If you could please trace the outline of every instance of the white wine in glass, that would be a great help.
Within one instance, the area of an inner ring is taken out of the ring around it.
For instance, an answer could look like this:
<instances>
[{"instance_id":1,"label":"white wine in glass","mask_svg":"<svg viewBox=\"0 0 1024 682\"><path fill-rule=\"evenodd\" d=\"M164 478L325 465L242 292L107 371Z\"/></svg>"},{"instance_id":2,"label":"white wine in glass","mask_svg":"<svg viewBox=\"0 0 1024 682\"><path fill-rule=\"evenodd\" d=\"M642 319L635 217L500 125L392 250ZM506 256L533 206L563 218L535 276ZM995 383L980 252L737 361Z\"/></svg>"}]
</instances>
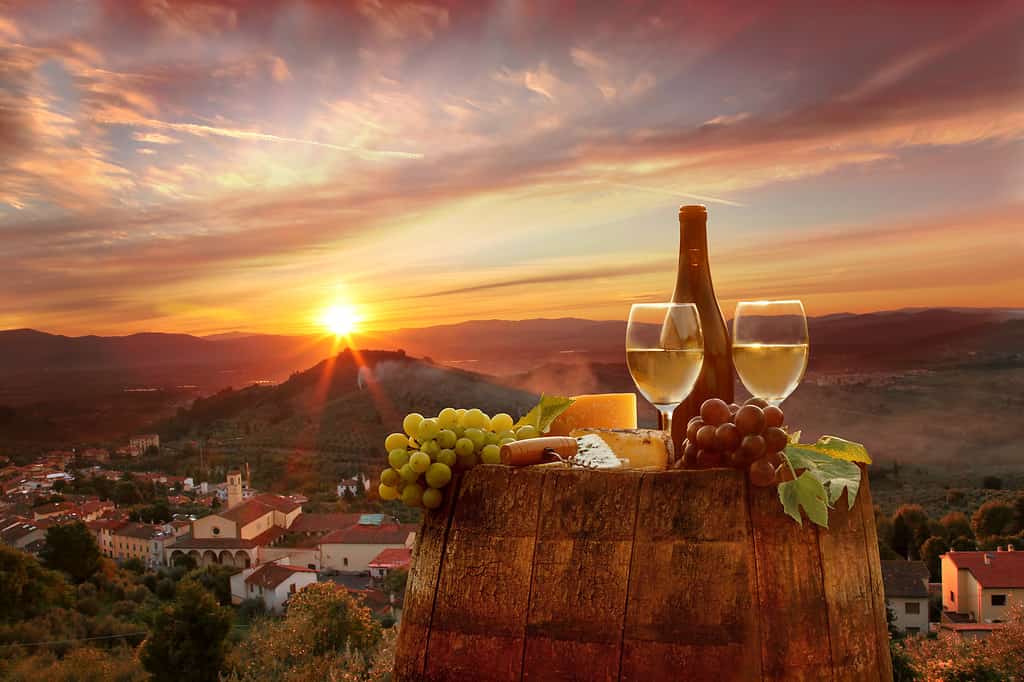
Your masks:
<instances>
[{"instance_id":1,"label":"white wine in glass","mask_svg":"<svg viewBox=\"0 0 1024 682\"><path fill-rule=\"evenodd\" d=\"M732 351L734 365L742 383L753 396L778 406L796 389L804 375L808 360L809 342L805 311L800 300L784 301L756 301L739 303L735 313Z\"/></svg>"},{"instance_id":2,"label":"white wine in glass","mask_svg":"<svg viewBox=\"0 0 1024 682\"><path fill-rule=\"evenodd\" d=\"M661 304L635 304L631 307L627 329L626 347L627 365L638 390L658 411L660 428L670 430L672 412L692 391L701 371L704 353L699 314L693 303L665 303Z\"/></svg>"}]
</instances>

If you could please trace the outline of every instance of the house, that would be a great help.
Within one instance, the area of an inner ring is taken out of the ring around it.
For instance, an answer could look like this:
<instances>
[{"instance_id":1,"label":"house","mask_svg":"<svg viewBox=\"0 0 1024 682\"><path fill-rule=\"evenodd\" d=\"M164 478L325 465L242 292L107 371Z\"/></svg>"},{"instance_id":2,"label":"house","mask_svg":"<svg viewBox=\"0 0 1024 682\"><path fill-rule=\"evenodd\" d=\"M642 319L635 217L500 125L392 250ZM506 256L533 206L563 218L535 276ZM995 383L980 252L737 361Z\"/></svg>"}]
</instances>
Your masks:
<instances>
[{"instance_id":1,"label":"house","mask_svg":"<svg viewBox=\"0 0 1024 682\"><path fill-rule=\"evenodd\" d=\"M0 518L0 541L16 548L23 549L34 542L45 540L46 528L40 526L28 519L16 516Z\"/></svg>"},{"instance_id":2,"label":"house","mask_svg":"<svg viewBox=\"0 0 1024 682\"><path fill-rule=\"evenodd\" d=\"M344 497L346 493L355 496L363 487L359 478L347 478L340 481L337 486L336 493L339 498Z\"/></svg>"},{"instance_id":3,"label":"house","mask_svg":"<svg viewBox=\"0 0 1024 682\"><path fill-rule=\"evenodd\" d=\"M65 516L76 512L76 507L72 502L65 501L63 502L55 502L42 505L33 509L33 520L37 521L49 518Z\"/></svg>"},{"instance_id":4,"label":"house","mask_svg":"<svg viewBox=\"0 0 1024 682\"><path fill-rule=\"evenodd\" d=\"M252 598L262 599L268 611L279 614L283 612L287 601L292 595L309 585L317 582L317 574L314 570L285 563L265 563L258 567L245 569L231 577L232 603L238 604L245 599Z\"/></svg>"},{"instance_id":5,"label":"house","mask_svg":"<svg viewBox=\"0 0 1024 682\"><path fill-rule=\"evenodd\" d=\"M363 514L356 525L329 533L320 539L320 562L322 570L334 570L348 572L369 572L369 563L387 548L411 548L414 540L418 524L402 524L381 514Z\"/></svg>"},{"instance_id":6,"label":"house","mask_svg":"<svg viewBox=\"0 0 1024 682\"><path fill-rule=\"evenodd\" d=\"M927 634L929 630L928 587L929 572L927 566L923 561L883 560L881 564L885 598L888 606L894 613L894 627L908 634Z\"/></svg>"},{"instance_id":7,"label":"house","mask_svg":"<svg viewBox=\"0 0 1024 682\"><path fill-rule=\"evenodd\" d=\"M371 577L377 579L382 579L388 575L392 570L408 570L411 560L411 549L407 547L400 548L390 548L382 550L376 557L370 561L368 565Z\"/></svg>"},{"instance_id":8,"label":"house","mask_svg":"<svg viewBox=\"0 0 1024 682\"><path fill-rule=\"evenodd\" d=\"M129 454L136 457L145 453L148 448L153 447L159 448L160 443L158 434L141 434L130 438L128 450Z\"/></svg>"},{"instance_id":9,"label":"house","mask_svg":"<svg viewBox=\"0 0 1024 682\"><path fill-rule=\"evenodd\" d=\"M975 636L984 636L978 628L962 627L946 627L951 625L994 624L1006 620L1008 608L1015 603L1024 603L1024 552L1015 551L1012 546L998 548L994 551L951 551L941 556L943 600L943 628L955 632L971 630Z\"/></svg>"},{"instance_id":10,"label":"house","mask_svg":"<svg viewBox=\"0 0 1024 682\"><path fill-rule=\"evenodd\" d=\"M159 526L131 522L122 524L111 532L112 557L119 561L135 558L141 560L148 568L155 568L165 565L165 548L174 543L174 536Z\"/></svg>"}]
</instances>

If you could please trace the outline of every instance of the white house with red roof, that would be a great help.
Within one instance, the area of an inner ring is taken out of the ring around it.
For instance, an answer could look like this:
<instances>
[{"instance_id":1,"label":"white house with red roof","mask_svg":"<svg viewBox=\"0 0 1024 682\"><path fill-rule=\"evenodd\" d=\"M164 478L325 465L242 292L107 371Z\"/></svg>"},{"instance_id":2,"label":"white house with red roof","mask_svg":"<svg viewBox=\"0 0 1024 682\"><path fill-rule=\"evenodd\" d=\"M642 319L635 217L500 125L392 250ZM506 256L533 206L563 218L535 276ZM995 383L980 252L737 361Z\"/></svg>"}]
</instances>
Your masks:
<instances>
[{"instance_id":1,"label":"white house with red roof","mask_svg":"<svg viewBox=\"0 0 1024 682\"><path fill-rule=\"evenodd\" d=\"M261 599L269 612L280 614L284 609L287 601L291 596L307 586L317 582L317 574L315 570L286 563L286 558L278 562L265 563L255 568L245 569L231 577L232 604L240 604L244 599L255 598Z\"/></svg>"},{"instance_id":2,"label":"white house with red roof","mask_svg":"<svg viewBox=\"0 0 1024 682\"><path fill-rule=\"evenodd\" d=\"M355 525L328 533L320 539L320 564L322 569L356 573L368 572L372 561L385 549L412 549L418 524L403 524L382 514L363 514Z\"/></svg>"},{"instance_id":3,"label":"white house with red roof","mask_svg":"<svg viewBox=\"0 0 1024 682\"><path fill-rule=\"evenodd\" d=\"M941 557L943 601L943 629L959 632L969 630L971 625L986 626L1006 621L1008 608L1015 604L1024 604L1024 552L1016 551L1011 545L992 551L951 551ZM983 628L969 634L982 635L981 629L987 631L993 628Z\"/></svg>"},{"instance_id":4,"label":"white house with red roof","mask_svg":"<svg viewBox=\"0 0 1024 682\"><path fill-rule=\"evenodd\" d=\"M403 547L399 548L387 548L383 550L368 563L371 578L380 579L386 577L392 570L406 570L410 567L412 551L410 547Z\"/></svg>"}]
</instances>

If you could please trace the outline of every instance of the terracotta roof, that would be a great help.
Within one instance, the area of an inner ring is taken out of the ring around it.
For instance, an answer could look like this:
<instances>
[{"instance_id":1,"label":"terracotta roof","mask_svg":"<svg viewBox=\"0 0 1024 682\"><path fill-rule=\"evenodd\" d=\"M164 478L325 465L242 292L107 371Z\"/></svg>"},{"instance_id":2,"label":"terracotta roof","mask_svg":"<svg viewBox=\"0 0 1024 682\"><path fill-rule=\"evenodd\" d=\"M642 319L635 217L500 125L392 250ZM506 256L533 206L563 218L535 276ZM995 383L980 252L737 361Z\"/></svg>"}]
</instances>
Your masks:
<instances>
[{"instance_id":1,"label":"terracotta roof","mask_svg":"<svg viewBox=\"0 0 1024 682\"><path fill-rule=\"evenodd\" d=\"M127 537L131 537L139 539L150 540L156 535L162 532L159 528L153 526L137 523L126 523L113 534Z\"/></svg>"},{"instance_id":2,"label":"terracotta roof","mask_svg":"<svg viewBox=\"0 0 1024 682\"><path fill-rule=\"evenodd\" d=\"M269 544L286 533L284 529L274 526L251 539L229 538L194 538L189 535L183 536L176 540L174 545L174 549L248 549Z\"/></svg>"},{"instance_id":3,"label":"terracotta roof","mask_svg":"<svg viewBox=\"0 0 1024 682\"><path fill-rule=\"evenodd\" d=\"M940 625L941 628L956 632L971 631L991 631L1005 627L1006 623L977 623L973 622L967 623L956 623L942 622Z\"/></svg>"},{"instance_id":4,"label":"terracotta roof","mask_svg":"<svg viewBox=\"0 0 1024 682\"><path fill-rule=\"evenodd\" d=\"M411 549L404 548L387 548L381 551L374 559L369 562L368 566L375 568L398 568L408 566L411 560Z\"/></svg>"},{"instance_id":5,"label":"terracotta roof","mask_svg":"<svg viewBox=\"0 0 1024 682\"><path fill-rule=\"evenodd\" d=\"M885 597L928 598L927 582L929 578L929 571L924 561L882 560L881 565Z\"/></svg>"},{"instance_id":6,"label":"terracotta roof","mask_svg":"<svg viewBox=\"0 0 1024 682\"><path fill-rule=\"evenodd\" d=\"M946 554L957 568L969 570L978 582L982 588L1024 588L1024 551L951 551ZM990 557L990 563L986 564L985 560L986 556Z\"/></svg>"},{"instance_id":7,"label":"terracotta roof","mask_svg":"<svg viewBox=\"0 0 1024 682\"><path fill-rule=\"evenodd\" d=\"M33 514L47 514L74 511L74 504L65 501L63 502L58 502L48 503L32 509Z\"/></svg>"},{"instance_id":8,"label":"terracotta roof","mask_svg":"<svg viewBox=\"0 0 1024 682\"><path fill-rule=\"evenodd\" d=\"M378 526L372 525L357 525L334 531L321 538L321 544L393 544L400 545L405 543L409 535L415 533L418 528L418 524L386 524Z\"/></svg>"},{"instance_id":9,"label":"terracotta roof","mask_svg":"<svg viewBox=\"0 0 1024 682\"><path fill-rule=\"evenodd\" d=\"M360 513L316 513L314 514L300 514L293 522L288 529L293 532L327 532L347 528L359 522Z\"/></svg>"},{"instance_id":10,"label":"terracotta roof","mask_svg":"<svg viewBox=\"0 0 1024 682\"><path fill-rule=\"evenodd\" d=\"M245 583L259 585L265 588L273 589L296 573L317 573L312 569L305 568L289 565L285 565L273 563L268 563L259 567L245 579Z\"/></svg>"},{"instance_id":11,"label":"terracotta roof","mask_svg":"<svg viewBox=\"0 0 1024 682\"><path fill-rule=\"evenodd\" d=\"M302 506L293 500L281 496L270 494L262 494L253 497L233 508L217 514L222 517L235 522L243 526L272 511L279 511L283 513L288 513Z\"/></svg>"},{"instance_id":12,"label":"terracotta roof","mask_svg":"<svg viewBox=\"0 0 1024 682\"><path fill-rule=\"evenodd\" d=\"M302 505L298 502L290 498L279 495L267 493L263 493L255 496L251 499L258 501L284 513L289 513Z\"/></svg>"}]
</instances>

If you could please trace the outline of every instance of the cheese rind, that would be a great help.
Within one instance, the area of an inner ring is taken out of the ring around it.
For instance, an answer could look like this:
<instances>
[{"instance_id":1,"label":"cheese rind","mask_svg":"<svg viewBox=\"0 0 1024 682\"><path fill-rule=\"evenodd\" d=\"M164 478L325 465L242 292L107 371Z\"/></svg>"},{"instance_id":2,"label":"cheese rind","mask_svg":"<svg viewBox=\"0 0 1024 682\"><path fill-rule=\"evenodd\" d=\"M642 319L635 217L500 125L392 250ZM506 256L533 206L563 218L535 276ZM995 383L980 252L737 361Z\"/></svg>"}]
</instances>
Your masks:
<instances>
[{"instance_id":1,"label":"cheese rind","mask_svg":"<svg viewBox=\"0 0 1024 682\"><path fill-rule=\"evenodd\" d=\"M590 435L596 435L608 445L618 458L628 461L624 467L629 469L647 468L666 469L672 460L672 445L670 435L663 431L652 429L610 429L583 428L574 430L569 434L577 439Z\"/></svg>"},{"instance_id":2,"label":"cheese rind","mask_svg":"<svg viewBox=\"0 0 1024 682\"><path fill-rule=\"evenodd\" d=\"M589 428L620 429L635 429L637 425L636 395L631 393L607 394L594 394L574 396L574 403L554 420L546 435L569 435L574 429Z\"/></svg>"}]
</instances>

